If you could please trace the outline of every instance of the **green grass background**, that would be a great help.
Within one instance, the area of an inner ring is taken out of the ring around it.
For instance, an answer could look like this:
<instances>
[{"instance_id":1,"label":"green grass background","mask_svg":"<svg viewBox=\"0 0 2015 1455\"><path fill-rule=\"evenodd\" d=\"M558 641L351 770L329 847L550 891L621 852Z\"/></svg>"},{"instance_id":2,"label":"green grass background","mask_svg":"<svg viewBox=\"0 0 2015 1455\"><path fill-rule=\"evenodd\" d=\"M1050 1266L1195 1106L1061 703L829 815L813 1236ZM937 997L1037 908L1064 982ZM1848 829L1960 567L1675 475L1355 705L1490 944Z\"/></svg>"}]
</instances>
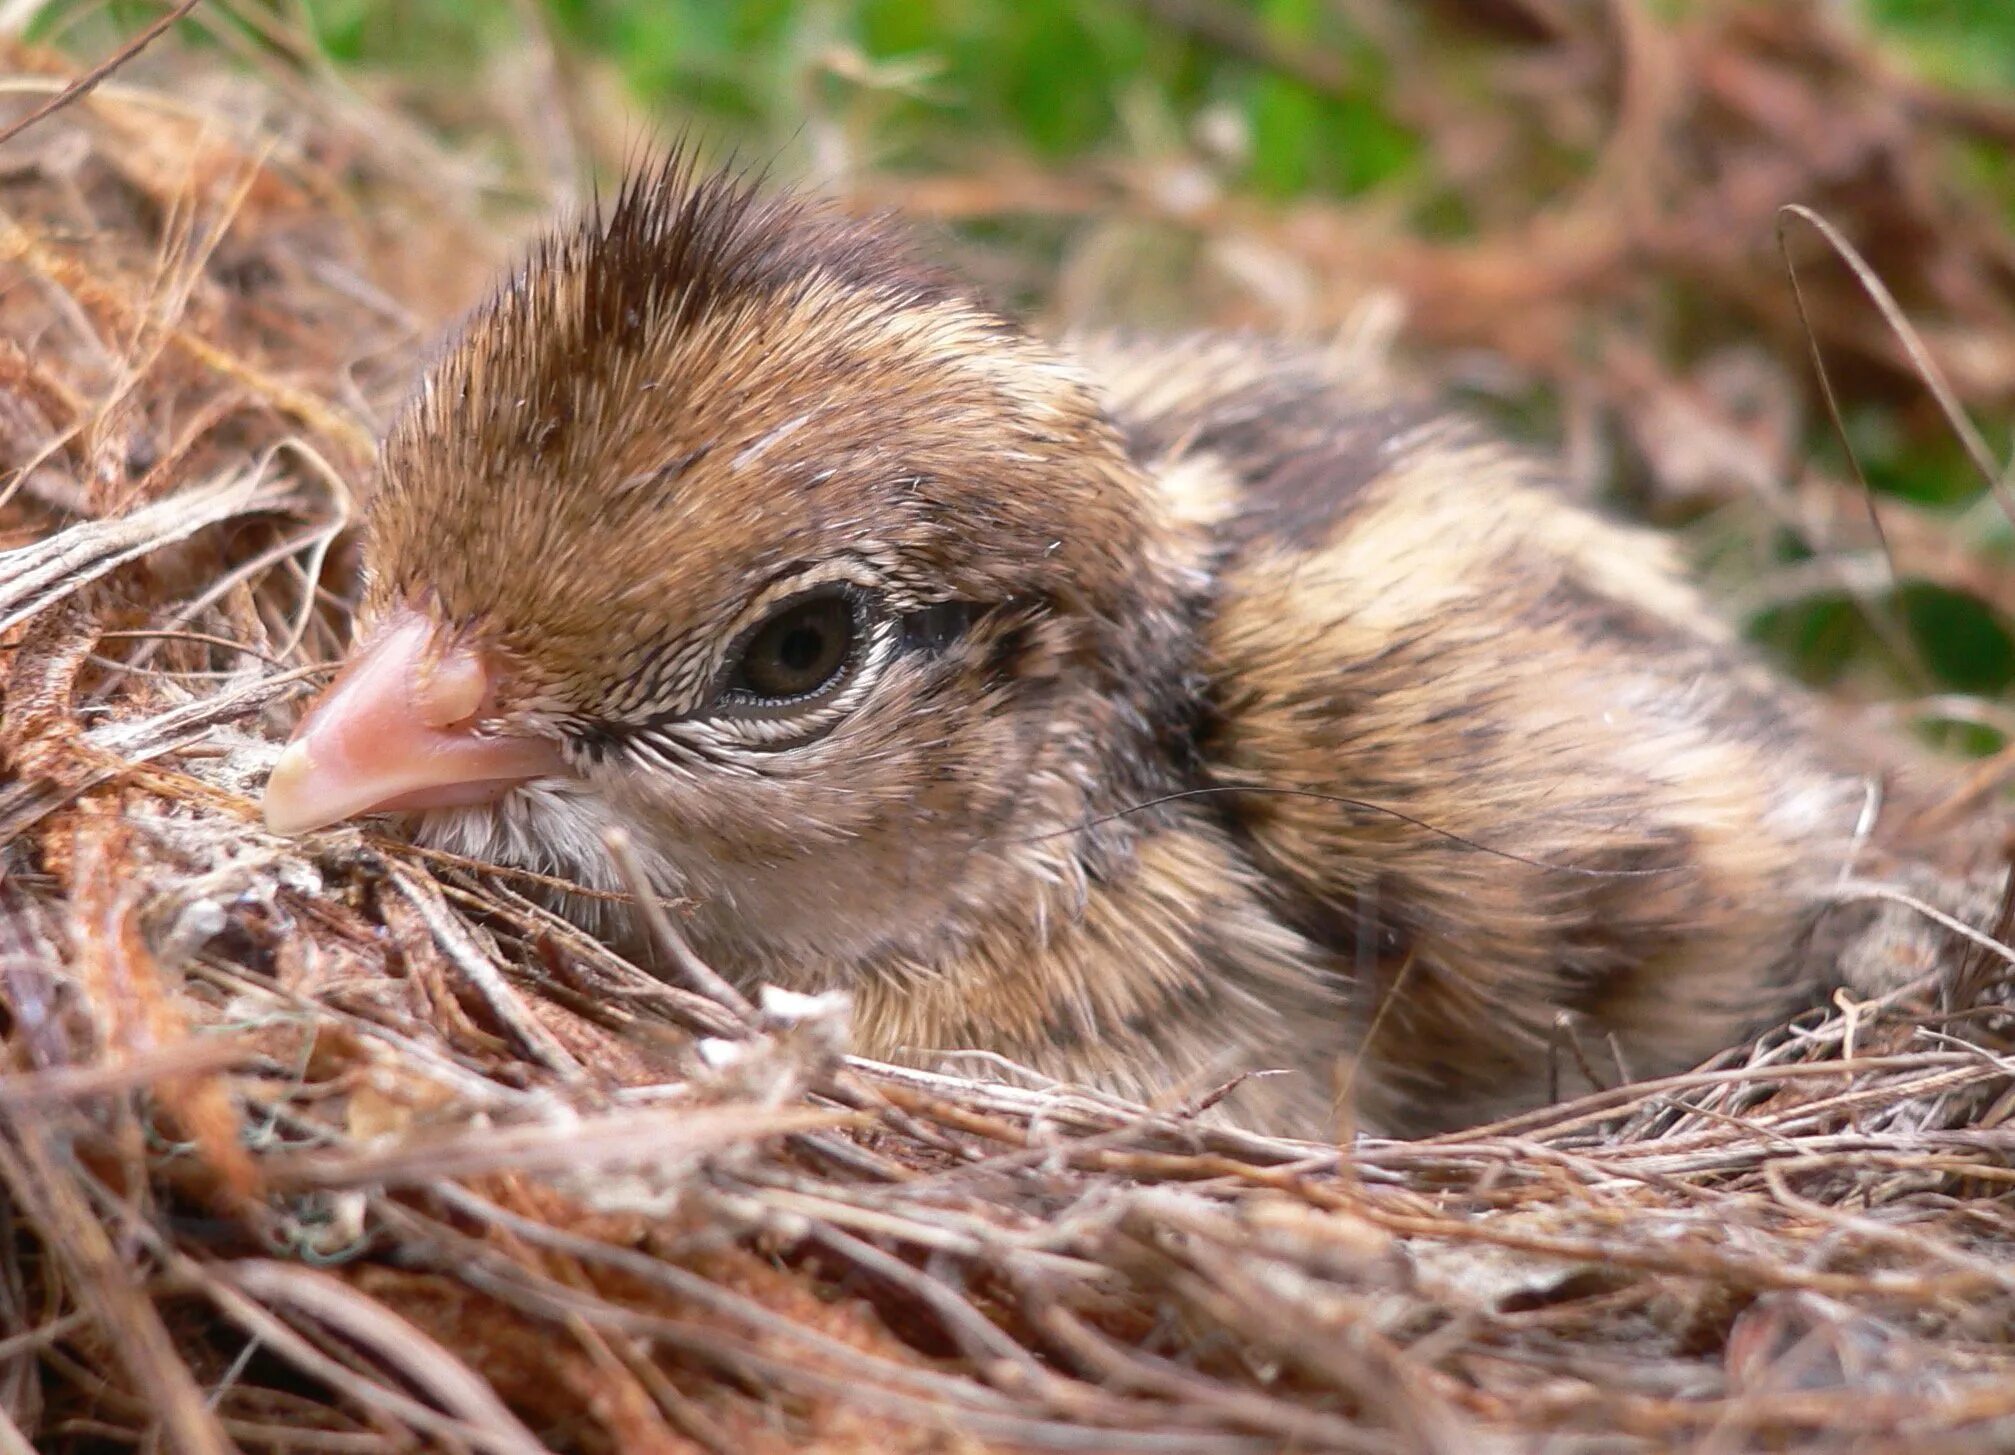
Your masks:
<instances>
[{"instance_id":1,"label":"green grass background","mask_svg":"<svg viewBox=\"0 0 2015 1455\"><path fill-rule=\"evenodd\" d=\"M1392 114L1391 83L1376 56L1327 0L1224 0L1284 46L1314 45L1342 61L1344 95L1326 96L1168 27L1148 7L1111 0L536 0L566 41L615 65L643 104L671 108L744 138L784 143L798 130L822 54L842 46L886 68L878 138L894 163L931 151L944 139L997 139L1042 157L1061 158L1126 144L1129 127L1192 120L1209 107L1229 107L1243 119L1250 141L1246 180L1266 194L1351 193L1401 178L1420 163L1418 142ZM522 21L514 6L446 0L309 0L304 9L331 58L394 68L459 62L517 36ZM1954 84L2015 91L2015 4L2008 0L1858 0L1859 9L1929 73Z\"/></svg>"}]
</instances>

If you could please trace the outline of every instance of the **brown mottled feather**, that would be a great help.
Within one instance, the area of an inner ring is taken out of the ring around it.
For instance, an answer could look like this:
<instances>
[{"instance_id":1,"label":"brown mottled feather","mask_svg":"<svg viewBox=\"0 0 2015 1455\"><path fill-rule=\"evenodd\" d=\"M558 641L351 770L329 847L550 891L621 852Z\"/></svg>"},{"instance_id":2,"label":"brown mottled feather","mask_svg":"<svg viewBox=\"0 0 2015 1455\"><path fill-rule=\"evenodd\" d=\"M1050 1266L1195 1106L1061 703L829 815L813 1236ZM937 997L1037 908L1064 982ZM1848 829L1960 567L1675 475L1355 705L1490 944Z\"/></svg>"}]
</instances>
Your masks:
<instances>
[{"instance_id":1,"label":"brown mottled feather","mask_svg":"<svg viewBox=\"0 0 2015 1455\"><path fill-rule=\"evenodd\" d=\"M1562 1016L1644 1074L1700 1059L1826 973L1834 947L1823 907L1890 746L1864 747L1761 671L1682 579L1663 540L1595 518L1555 491L1547 467L1315 353L1247 340L1039 342L979 304L875 226L673 163L632 183L604 215L546 245L472 322L390 436L370 520L367 618L407 601L511 663L493 725L561 739L579 777L421 820L428 839L613 884L598 835L619 823L646 849L658 883L697 902L689 931L719 969L743 981L852 991L861 1050L882 1057L986 1047L1049 1073L1157 1096L1279 1067L1238 1094L1238 1114L1304 1132L1330 1128L1343 1082L1378 1126L1428 1130L1526 1104L1543 1094ZM713 720L708 693L738 639L777 602L822 580L872 595L897 642L849 710L808 741L758 748Z\"/></svg>"}]
</instances>

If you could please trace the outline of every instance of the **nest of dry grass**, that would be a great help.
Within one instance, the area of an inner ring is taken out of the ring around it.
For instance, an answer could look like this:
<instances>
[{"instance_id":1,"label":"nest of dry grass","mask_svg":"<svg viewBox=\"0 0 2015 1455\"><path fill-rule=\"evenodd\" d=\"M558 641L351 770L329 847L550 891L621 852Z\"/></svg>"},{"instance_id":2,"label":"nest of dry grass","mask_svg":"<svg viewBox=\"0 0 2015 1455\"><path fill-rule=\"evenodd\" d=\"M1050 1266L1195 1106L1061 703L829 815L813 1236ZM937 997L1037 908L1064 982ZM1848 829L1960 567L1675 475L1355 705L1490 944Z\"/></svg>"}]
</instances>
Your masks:
<instances>
[{"instance_id":1,"label":"nest of dry grass","mask_svg":"<svg viewBox=\"0 0 2015 1455\"><path fill-rule=\"evenodd\" d=\"M1860 1449L1995 1450L2015 1446L2015 1080L2007 948L1976 933L1933 978L1873 1003L1840 999L1700 1070L1425 1143L1296 1144L1061 1089L883 1067L847 1057L843 1005L773 996L756 1008L647 976L540 908L526 878L351 830L299 845L262 832L253 797L297 704L341 641L350 502L367 486L369 440L430 334L499 250L477 201L488 178L394 119L283 66L228 74L180 56L129 69L10 143L0 177L0 669L0 1029L0 1451L471 1451L1062 1450L1109 1452ZM16 45L0 53L16 115L63 85L71 63ZM1224 239L1313 237L1304 214L1224 220ZM1953 279L1960 235L1903 265ZM1575 271L1547 306L1612 306ZM1489 276L1501 238L1445 265ZM1492 344L1494 304L1460 343ZM1960 540L1948 558L1991 576Z\"/></svg>"}]
</instances>

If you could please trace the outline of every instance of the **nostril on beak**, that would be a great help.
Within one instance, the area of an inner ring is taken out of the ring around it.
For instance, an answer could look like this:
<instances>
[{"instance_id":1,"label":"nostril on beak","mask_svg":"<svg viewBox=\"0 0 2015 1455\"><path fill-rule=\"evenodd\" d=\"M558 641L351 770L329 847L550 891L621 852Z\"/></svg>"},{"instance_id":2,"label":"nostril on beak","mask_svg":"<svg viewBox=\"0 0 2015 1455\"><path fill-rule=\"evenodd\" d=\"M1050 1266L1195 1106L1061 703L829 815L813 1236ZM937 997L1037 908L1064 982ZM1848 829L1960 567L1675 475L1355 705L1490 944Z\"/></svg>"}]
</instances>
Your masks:
<instances>
[{"instance_id":1,"label":"nostril on beak","mask_svg":"<svg viewBox=\"0 0 2015 1455\"><path fill-rule=\"evenodd\" d=\"M455 646L433 656L423 665L421 680L415 686L414 701L419 719L429 727L444 728L475 718L490 693L490 673L478 653L466 647Z\"/></svg>"}]
</instances>

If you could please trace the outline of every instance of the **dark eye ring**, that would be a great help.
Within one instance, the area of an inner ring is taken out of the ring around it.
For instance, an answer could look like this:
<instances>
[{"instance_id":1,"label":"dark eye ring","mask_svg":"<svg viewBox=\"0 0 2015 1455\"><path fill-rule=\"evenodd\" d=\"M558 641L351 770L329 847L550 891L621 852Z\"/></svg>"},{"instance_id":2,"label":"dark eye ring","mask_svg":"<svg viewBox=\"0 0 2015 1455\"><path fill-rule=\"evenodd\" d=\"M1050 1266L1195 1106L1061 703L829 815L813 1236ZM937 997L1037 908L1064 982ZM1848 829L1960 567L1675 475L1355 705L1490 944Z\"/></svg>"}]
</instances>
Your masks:
<instances>
[{"instance_id":1,"label":"dark eye ring","mask_svg":"<svg viewBox=\"0 0 2015 1455\"><path fill-rule=\"evenodd\" d=\"M821 589L784 603L744 635L723 676L720 700L725 704L758 707L788 707L818 699L843 681L857 662L867 634L866 602L859 592Z\"/></svg>"}]
</instances>

